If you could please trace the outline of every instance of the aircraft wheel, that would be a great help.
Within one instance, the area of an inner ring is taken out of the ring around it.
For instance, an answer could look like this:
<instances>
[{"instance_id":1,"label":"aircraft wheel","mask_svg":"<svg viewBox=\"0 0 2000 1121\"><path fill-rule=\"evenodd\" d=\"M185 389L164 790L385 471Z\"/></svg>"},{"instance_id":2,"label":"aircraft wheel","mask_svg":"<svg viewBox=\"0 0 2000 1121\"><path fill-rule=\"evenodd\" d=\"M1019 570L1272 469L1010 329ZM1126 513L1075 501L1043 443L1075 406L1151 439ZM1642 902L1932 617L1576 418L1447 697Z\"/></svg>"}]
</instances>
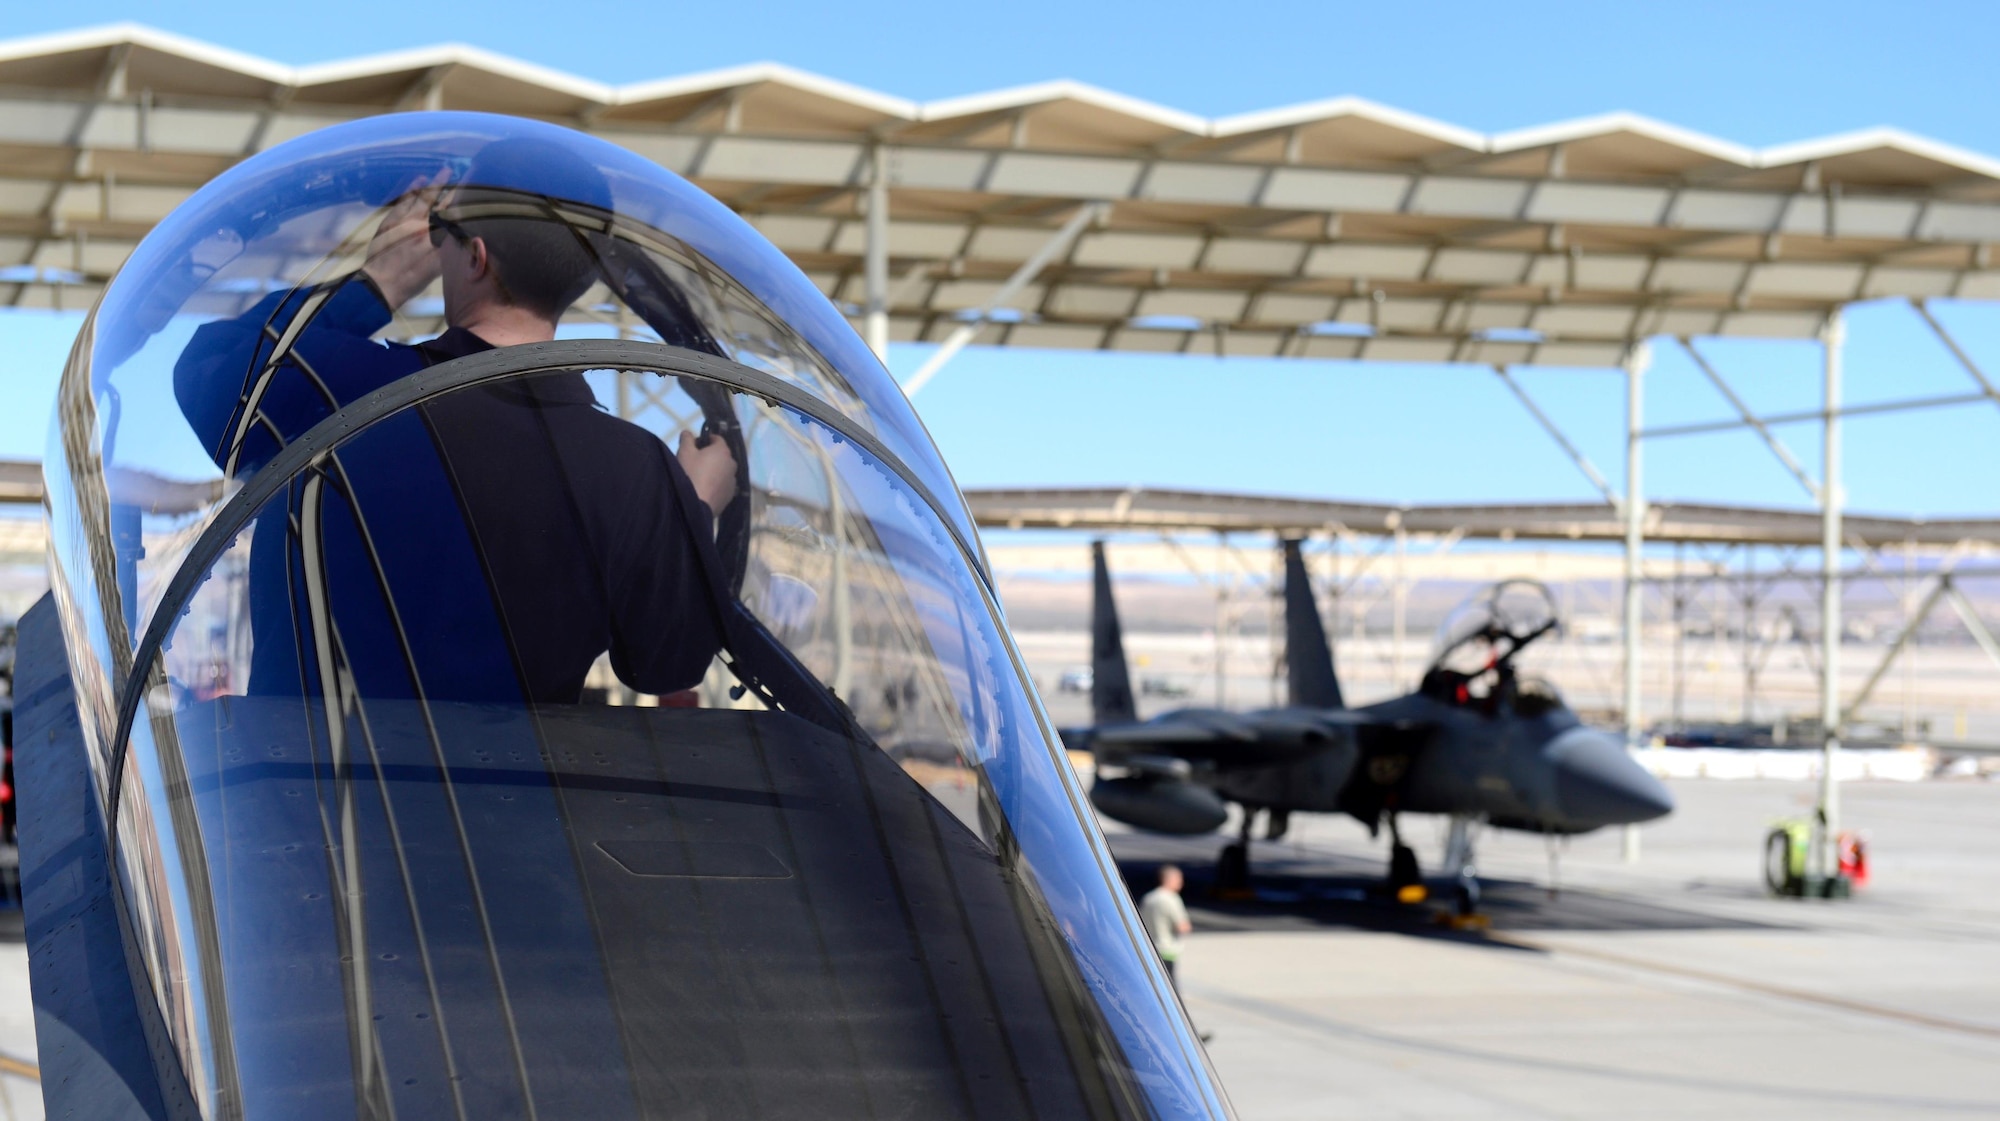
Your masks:
<instances>
[{"instance_id":1,"label":"aircraft wheel","mask_svg":"<svg viewBox=\"0 0 2000 1121\"><path fill-rule=\"evenodd\" d=\"M1422 881L1421 869L1415 853L1409 846L1398 842L1392 848L1389 875L1389 886L1394 890L1420 885Z\"/></svg>"},{"instance_id":2,"label":"aircraft wheel","mask_svg":"<svg viewBox=\"0 0 2000 1121\"><path fill-rule=\"evenodd\" d=\"M1247 890L1249 885L1249 866L1247 846L1239 841L1225 846L1218 857L1216 872L1216 892L1221 893L1239 893Z\"/></svg>"},{"instance_id":3,"label":"aircraft wheel","mask_svg":"<svg viewBox=\"0 0 2000 1121\"><path fill-rule=\"evenodd\" d=\"M1478 913L1480 898L1480 889L1477 879L1472 877L1462 877L1456 886L1455 893L1455 911L1461 918L1470 918Z\"/></svg>"}]
</instances>

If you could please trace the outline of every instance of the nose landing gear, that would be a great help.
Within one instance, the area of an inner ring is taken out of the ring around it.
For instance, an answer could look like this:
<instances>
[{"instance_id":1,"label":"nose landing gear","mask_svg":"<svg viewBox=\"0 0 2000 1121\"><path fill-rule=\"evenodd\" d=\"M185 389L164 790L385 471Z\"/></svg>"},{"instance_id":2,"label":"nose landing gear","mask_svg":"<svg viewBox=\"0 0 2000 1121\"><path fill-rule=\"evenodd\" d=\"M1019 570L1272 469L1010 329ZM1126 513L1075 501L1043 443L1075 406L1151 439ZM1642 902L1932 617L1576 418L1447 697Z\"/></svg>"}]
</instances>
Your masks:
<instances>
[{"instance_id":1,"label":"nose landing gear","mask_svg":"<svg viewBox=\"0 0 2000 1121\"><path fill-rule=\"evenodd\" d=\"M1439 921L1457 930L1485 930L1491 921L1480 911L1481 891L1476 865L1474 829L1478 821L1466 815L1453 815L1446 845L1446 864L1454 878L1452 910L1439 916Z\"/></svg>"},{"instance_id":2,"label":"nose landing gear","mask_svg":"<svg viewBox=\"0 0 2000 1121\"><path fill-rule=\"evenodd\" d=\"M1386 886L1392 898L1401 903L1413 905L1424 902L1428 897L1428 890L1423 881L1421 868L1415 853L1401 838L1396 817L1390 814L1388 821L1391 842L1391 855Z\"/></svg>"}]
</instances>

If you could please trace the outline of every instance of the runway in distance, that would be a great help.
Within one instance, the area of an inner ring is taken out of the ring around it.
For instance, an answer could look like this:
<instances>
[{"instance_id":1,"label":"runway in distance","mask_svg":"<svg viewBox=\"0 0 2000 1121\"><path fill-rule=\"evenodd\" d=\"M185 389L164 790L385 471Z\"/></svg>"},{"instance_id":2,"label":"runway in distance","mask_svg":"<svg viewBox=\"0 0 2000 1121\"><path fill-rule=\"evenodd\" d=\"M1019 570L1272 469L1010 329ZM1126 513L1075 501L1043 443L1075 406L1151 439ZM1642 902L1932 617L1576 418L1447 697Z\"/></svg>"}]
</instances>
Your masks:
<instances>
[{"instance_id":1,"label":"runway in distance","mask_svg":"<svg viewBox=\"0 0 2000 1121\"><path fill-rule=\"evenodd\" d=\"M633 151L546 123L485 114L408 112L343 122L279 144L228 169L157 224L101 296L66 366L45 466L54 592L22 618L18 661L23 905L47 1114L98 1121L662 1121L685 1118L1225 1121L1232 1112L1130 902L1006 629L968 510L906 397L829 299L774 246L714 198ZM199 504L161 505L164 479Z\"/></svg>"},{"instance_id":2,"label":"runway in distance","mask_svg":"<svg viewBox=\"0 0 2000 1121\"><path fill-rule=\"evenodd\" d=\"M1477 911L1478 885L1473 843L1477 824L1560 836L1649 821L1671 812L1674 800L1662 784L1633 760L1618 737L1584 726L1550 683L1524 676L1516 664L1523 652L1561 626L1546 588L1534 581L1502 581L1463 606L1447 621L1439 653L1415 692L1359 708L1347 708L1299 540L1284 540L1285 650L1289 705L1248 712L1186 707L1139 721L1103 541L1093 542L1092 727L1064 732L1069 748L1092 752L1097 770L1090 800L1105 815L1141 830L1188 836L1216 831L1238 806L1240 835L1219 854L1216 883L1223 892L1244 892L1249 886L1249 841L1261 815L1268 840L1284 836L1292 813L1345 813L1375 831L1386 824L1392 842L1386 888L1407 903L1425 898L1423 871L1399 830L1400 814L1443 814L1453 819L1446 868L1460 914Z\"/></svg>"}]
</instances>

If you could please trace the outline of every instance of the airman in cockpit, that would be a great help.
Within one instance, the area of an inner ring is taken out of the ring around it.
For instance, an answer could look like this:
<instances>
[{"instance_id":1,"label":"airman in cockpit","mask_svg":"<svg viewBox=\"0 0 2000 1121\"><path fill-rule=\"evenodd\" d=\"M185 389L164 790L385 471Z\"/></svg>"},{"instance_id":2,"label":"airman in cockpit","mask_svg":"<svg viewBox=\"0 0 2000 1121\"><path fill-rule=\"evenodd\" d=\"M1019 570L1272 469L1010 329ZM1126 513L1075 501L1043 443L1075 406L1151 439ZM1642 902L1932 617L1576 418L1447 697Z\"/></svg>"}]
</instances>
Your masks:
<instances>
[{"instance_id":1,"label":"airman in cockpit","mask_svg":"<svg viewBox=\"0 0 2000 1121\"><path fill-rule=\"evenodd\" d=\"M294 691L335 654L363 694L485 701L576 702L592 663L607 650L620 680L642 693L673 694L697 684L722 642L709 572L715 519L736 495L739 465L725 441L684 433L673 455L652 433L601 410L583 373L566 369L460 390L380 422L291 486L285 506L260 515L253 540L251 580L293 593L254 595L251 691ZM269 296L244 314L198 328L175 368L175 395L212 459L241 479L325 418L368 393L432 365L553 338L562 316L603 271L587 238L562 218L557 204L609 209L611 192L601 173L554 145L520 137L491 143L459 177L444 171L418 182L386 209L359 271L332 283ZM373 342L401 307L441 279L446 332L415 346Z\"/></svg>"}]
</instances>

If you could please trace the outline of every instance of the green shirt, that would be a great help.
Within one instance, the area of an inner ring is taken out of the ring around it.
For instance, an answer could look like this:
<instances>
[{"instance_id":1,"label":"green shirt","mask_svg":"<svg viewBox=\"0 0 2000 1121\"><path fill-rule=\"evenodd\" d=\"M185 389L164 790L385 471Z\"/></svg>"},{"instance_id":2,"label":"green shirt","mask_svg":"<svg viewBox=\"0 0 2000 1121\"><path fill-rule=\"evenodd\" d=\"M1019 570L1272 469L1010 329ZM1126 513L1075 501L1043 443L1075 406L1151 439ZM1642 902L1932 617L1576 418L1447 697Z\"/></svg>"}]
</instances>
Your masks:
<instances>
[{"instance_id":1,"label":"green shirt","mask_svg":"<svg viewBox=\"0 0 2000 1121\"><path fill-rule=\"evenodd\" d=\"M1182 924L1188 923L1188 914L1179 893L1160 886L1142 897L1140 905L1141 916L1162 960L1175 962L1181 955L1183 947Z\"/></svg>"}]
</instances>

